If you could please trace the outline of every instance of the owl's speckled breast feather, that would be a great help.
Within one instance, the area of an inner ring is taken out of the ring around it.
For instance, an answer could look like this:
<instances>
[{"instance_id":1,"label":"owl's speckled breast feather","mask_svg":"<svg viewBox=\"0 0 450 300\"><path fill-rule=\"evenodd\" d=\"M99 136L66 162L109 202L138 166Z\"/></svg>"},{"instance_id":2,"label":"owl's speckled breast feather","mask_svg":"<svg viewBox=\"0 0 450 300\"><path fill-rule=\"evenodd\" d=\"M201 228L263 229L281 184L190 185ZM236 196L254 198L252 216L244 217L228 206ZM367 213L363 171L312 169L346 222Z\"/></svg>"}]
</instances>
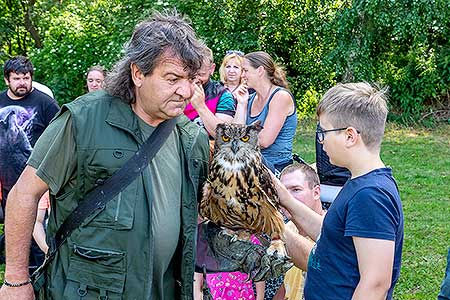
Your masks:
<instances>
[{"instance_id":1,"label":"owl's speckled breast feather","mask_svg":"<svg viewBox=\"0 0 450 300\"><path fill-rule=\"evenodd\" d=\"M253 157L247 157L247 162L228 160L224 157L223 153L217 153L210 166L209 178L204 187L204 193L200 208L201 215L221 226L227 227L234 230L243 229L258 233L264 232L269 235L280 234L283 230L284 226L281 214L277 211L278 197L269 174L261 162L260 153L255 152Z\"/></svg>"}]
</instances>

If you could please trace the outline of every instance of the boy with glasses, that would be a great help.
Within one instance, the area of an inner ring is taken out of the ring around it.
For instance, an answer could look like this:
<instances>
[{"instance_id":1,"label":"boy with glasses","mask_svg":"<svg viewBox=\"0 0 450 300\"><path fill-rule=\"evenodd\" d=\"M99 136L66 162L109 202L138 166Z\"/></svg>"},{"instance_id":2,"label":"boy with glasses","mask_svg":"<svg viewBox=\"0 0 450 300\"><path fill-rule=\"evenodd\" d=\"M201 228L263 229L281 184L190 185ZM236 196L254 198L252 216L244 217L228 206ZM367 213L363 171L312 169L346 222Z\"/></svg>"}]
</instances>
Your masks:
<instances>
[{"instance_id":1,"label":"boy with glasses","mask_svg":"<svg viewBox=\"0 0 450 300\"><path fill-rule=\"evenodd\" d=\"M292 219L298 228L303 230L317 243L313 248L305 247L289 255L306 257L310 251L307 267L308 275L306 279L304 294L306 300L323 299L333 300L392 299L393 289L399 277L403 239L403 211L397 187L390 168L386 168L380 157L380 149L388 111L386 101L385 90L379 90L365 82L357 83L339 84L328 91L318 105L317 112L320 127L316 135L330 158L332 164L348 168L353 175L346 183L324 217L314 212L306 206L292 198L288 191L280 185L278 186L281 202L292 215Z\"/></svg>"}]
</instances>

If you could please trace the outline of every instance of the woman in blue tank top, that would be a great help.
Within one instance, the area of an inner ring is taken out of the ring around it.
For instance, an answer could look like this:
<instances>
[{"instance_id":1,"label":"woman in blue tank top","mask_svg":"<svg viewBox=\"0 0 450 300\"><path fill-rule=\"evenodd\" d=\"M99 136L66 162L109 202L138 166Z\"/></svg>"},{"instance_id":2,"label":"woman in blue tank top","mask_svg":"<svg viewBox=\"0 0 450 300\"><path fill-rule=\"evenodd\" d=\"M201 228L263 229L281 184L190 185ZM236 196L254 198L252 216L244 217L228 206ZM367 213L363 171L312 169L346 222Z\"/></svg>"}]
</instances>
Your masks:
<instances>
[{"instance_id":1,"label":"woman in blue tank top","mask_svg":"<svg viewBox=\"0 0 450 300\"><path fill-rule=\"evenodd\" d=\"M247 53L244 57L243 68L243 77L246 81L249 88L253 88L256 91L250 95L246 109L246 124L250 124L258 120L261 121L264 128L259 135L259 141L262 153L267 162L280 171L287 165L292 164L292 146L297 124L296 106L294 97L288 89L288 85L284 70L277 64L274 61L270 55L262 51Z\"/></svg>"}]
</instances>

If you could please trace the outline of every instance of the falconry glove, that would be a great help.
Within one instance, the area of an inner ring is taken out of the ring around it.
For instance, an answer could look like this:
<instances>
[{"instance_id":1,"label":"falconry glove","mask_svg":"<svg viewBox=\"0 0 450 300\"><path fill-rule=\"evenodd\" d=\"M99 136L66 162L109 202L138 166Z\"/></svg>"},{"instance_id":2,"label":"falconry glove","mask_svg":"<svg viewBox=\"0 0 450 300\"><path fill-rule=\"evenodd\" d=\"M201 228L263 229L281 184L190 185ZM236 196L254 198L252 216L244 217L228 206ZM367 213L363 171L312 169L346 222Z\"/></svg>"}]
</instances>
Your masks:
<instances>
[{"instance_id":1,"label":"falconry glove","mask_svg":"<svg viewBox=\"0 0 450 300\"><path fill-rule=\"evenodd\" d=\"M250 279L254 281L263 281L269 278L276 277L286 273L293 265L286 256L281 258L275 255L270 255L266 253L267 246L254 244L250 241L239 240L227 233L220 227L209 221L199 224L199 228L197 242L197 255L196 262L197 268L208 273L239 271L248 274Z\"/></svg>"}]
</instances>

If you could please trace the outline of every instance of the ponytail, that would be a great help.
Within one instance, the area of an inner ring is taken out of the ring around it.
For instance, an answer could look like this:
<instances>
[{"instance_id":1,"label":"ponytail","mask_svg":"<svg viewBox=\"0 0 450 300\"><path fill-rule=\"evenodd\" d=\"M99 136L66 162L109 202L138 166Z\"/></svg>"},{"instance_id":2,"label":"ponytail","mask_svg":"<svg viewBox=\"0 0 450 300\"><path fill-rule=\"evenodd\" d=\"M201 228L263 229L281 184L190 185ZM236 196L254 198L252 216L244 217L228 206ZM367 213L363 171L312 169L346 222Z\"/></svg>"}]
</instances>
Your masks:
<instances>
[{"instance_id":1,"label":"ponytail","mask_svg":"<svg viewBox=\"0 0 450 300\"><path fill-rule=\"evenodd\" d=\"M286 73L283 68L279 65L275 63L274 64L274 70L273 75L271 78L271 82L276 85L287 89L289 88L289 84L286 78Z\"/></svg>"}]
</instances>

